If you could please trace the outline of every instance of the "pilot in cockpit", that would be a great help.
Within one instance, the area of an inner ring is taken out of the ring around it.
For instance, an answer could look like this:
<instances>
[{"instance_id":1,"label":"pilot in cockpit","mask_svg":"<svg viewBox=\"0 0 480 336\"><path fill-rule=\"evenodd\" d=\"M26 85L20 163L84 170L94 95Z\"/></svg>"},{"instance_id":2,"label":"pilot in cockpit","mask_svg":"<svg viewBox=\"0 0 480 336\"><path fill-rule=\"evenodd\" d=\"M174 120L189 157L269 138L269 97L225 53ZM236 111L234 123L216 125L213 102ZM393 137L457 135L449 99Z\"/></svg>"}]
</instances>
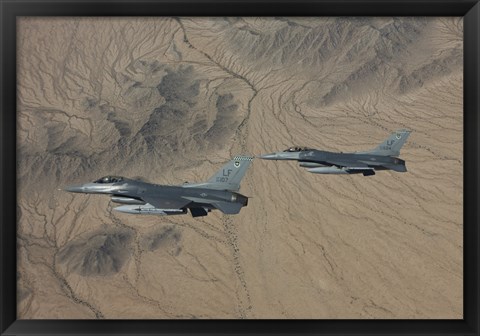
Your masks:
<instances>
[{"instance_id":1,"label":"pilot in cockpit","mask_svg":"<svg viewBox=\"0 0 480 336\"><path fill-rule=\"evenodd\" d=\"M308 150L308 148L304 147L291 147L283 151L286 152L298 152Z\"/></svg>"},{"instance_id":2,"label":"pilot in cockpit","mask_svg":"<svg viewBox=\"0 0 480 336\"><path fill-rule=\"evenodd\" d=\"M103 177L100 179L93 182L96 183L100 183L104 184L111 183L121 182L123 179L122 177L110 176L105 176L107 177Z\"/></svg>"}]
</instances>

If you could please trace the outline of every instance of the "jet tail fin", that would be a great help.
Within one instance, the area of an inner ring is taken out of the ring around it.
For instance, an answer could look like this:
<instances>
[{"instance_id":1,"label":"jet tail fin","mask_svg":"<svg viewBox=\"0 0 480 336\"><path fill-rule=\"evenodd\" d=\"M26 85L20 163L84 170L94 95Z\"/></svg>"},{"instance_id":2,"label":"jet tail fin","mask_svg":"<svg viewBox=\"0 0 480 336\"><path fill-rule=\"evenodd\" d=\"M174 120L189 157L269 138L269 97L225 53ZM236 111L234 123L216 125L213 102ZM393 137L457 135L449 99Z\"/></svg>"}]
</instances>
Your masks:
<instances>
[{"instance_id":1,"label":"jet tail fin","mask_svg":"<svg viewBox=\"0 0 480 336\"><path fill-rule=\"evenodd\" d=\"M218 190L222 190L237 191L240 189L240 183L243 178L253 159L253 157L247 156L236 156L226 164L214 175L206 182L202 183L185 184L183 187L199 187Z\"/></svg>"},{"instance_id":2,"label":"jet tail fin","mask_svg":"<svg viewBox=\"0 0 480 336\"><path fill-rule=\"evenodd\" d=\"M356 152L359 154L369 154L387 156L400 156L400 151L409 136L411 132L410 130L402 129L394 132L382 143L378 146L372 150L368 151L360 152Z\"/></svg>"}]
</instances>

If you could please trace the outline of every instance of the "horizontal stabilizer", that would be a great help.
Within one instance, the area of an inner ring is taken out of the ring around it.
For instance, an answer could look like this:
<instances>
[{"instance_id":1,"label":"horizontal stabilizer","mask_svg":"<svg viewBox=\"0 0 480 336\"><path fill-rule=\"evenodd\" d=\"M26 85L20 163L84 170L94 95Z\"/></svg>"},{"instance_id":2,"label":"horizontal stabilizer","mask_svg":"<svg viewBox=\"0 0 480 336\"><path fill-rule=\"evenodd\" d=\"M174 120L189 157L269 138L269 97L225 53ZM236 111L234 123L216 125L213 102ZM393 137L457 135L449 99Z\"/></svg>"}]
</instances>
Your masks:
<instances>
[{"instance_id":1,"label":"horizontal stabilizer","mask_svg":"<svg viewBox=\"0 0 480 336\"><path fill-rule=\"evenodd\" d=\"M397 172L407 172L407 170L405 164L401 165L402 164L390 164L392 165L385 164L384 167Z\"/></svg>"},{"instance_id":2,"label":"horizontal stabilizer","mask_svg":"<svg viewBox=\"0 0 480 336\"><path fill-rule=\"evenodd\" d=\"M240 211L243 205L240 203L220 202L216 202L212 204L214 206L225 214L238 214Z\"/></svg>"}]
</instances>

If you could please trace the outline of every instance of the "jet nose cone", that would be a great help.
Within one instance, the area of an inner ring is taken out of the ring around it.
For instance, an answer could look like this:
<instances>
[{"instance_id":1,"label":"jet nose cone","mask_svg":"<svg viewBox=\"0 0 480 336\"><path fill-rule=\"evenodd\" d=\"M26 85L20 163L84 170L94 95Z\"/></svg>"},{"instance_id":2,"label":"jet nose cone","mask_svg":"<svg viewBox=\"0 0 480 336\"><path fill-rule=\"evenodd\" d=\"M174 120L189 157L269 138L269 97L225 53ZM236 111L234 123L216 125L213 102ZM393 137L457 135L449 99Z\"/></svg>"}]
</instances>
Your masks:
<instances>
[{"instance_id":1,"label":"jet nose cone","mask_svg":"<svg viewBox=\"0 0 480 336\"><path fill-rule=\"evenodd\" d=\"M73 186L68 186L63 189L64 190L68 192L79 193L84 192L84 188L83 185L71 185Z\"/></svg>"},{"instance_id":2,"label":"jet nose cone","mask_svg":"<svg viewBox=\"0 0 480 336\"><path fill-rule=\"evenodd\" d=\"M266 154L258 156L258 158L268 160L274 160L278 158L278 157L277 153L268 153L270 154Z\"/></svg>"}]
</instances>

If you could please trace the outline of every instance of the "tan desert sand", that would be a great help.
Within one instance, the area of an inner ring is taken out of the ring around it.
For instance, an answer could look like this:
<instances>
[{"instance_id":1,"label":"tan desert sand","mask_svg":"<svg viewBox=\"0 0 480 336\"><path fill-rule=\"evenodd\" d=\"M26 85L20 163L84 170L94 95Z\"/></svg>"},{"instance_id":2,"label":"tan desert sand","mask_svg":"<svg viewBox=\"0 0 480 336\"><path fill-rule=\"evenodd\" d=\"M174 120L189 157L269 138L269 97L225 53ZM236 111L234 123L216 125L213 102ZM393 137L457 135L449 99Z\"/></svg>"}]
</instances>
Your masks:
<instances>
[{"instance_id":1,"label":"tan desert sand","mask_svg":"<svg viewBox=\"0 0 480 336\"><path fill-rule=\"evenodd\" d=\"M73 18L19 18L18 23L18 152L18 318L23 319L141 319L213 318L404 319L463 319L463 23L461 18ZM239 191L252 198L237 216L214 211L206 217L176 216L137 216L115 212L107 196L72 194L59 190L67 185L90 181L106 175L141 177L153 183L170 184L205 180L236 154L265 154L295 145L346 152L373 148L399 127L413 130L400 155L407 162L408 173L382 171L368 178L361 175L314 175L292 162L254 160Z\"/></svg>"}]
</instances>

